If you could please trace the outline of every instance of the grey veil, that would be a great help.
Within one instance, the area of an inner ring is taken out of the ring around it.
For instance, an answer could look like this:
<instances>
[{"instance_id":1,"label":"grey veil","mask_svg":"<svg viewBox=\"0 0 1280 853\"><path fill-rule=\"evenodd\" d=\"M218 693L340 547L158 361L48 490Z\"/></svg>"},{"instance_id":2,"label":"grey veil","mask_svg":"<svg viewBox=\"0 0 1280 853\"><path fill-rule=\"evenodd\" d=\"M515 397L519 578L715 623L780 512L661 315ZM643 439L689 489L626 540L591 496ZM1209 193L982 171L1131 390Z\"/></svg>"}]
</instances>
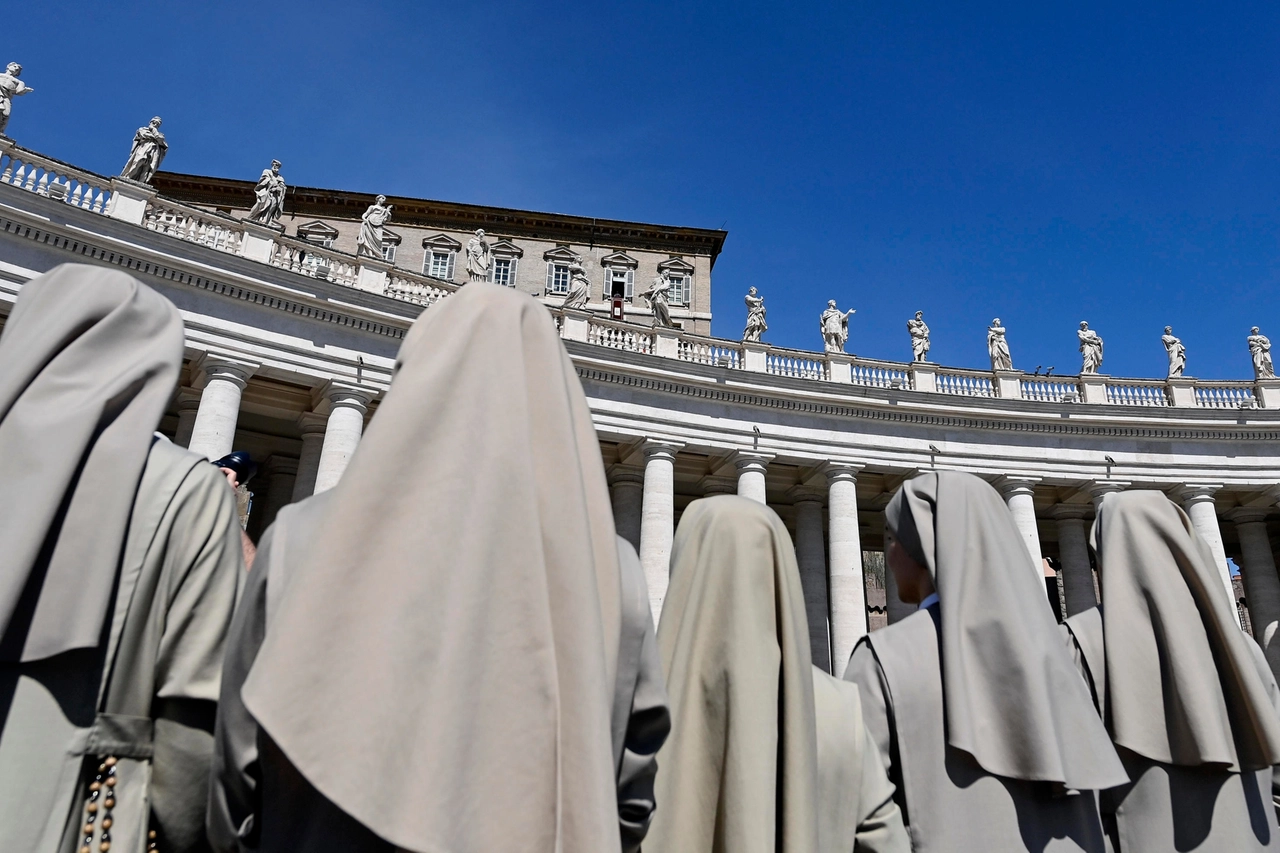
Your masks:
<instances>
[{"instance_id":1,"label":"grey veil","mask_svg":"<svg viewBox=\"0 0 1280 853\"><path fill-rule=\"evenodd\" d=\"M971 475L953 471L922 474L903 484L886 508L886 522L904 548L934 579L940 603L940 647L948 744L969 753L990 774L1017 779L1056 782L1075 789L1104 789L1128 780L1084 684L1061 640L1042 585L1027 567L1027 549L1004 502L989 484Z\"/></svg>"}]
</instances>

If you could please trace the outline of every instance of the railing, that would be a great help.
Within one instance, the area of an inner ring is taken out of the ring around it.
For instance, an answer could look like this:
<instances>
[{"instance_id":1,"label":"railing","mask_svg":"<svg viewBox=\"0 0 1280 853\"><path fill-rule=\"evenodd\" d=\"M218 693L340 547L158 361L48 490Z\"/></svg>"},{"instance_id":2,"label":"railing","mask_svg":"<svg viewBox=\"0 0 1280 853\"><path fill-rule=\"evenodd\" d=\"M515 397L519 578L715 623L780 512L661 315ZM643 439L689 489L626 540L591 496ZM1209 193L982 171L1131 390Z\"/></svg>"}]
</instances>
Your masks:
<instances>
[{"instance_id":1,"label":"railing","mask_svg":"<svg viewBox=\"0 0 1280 853\"><path fill-rule=\"evenodd\" d=\"M150 230L226 252L237 253L240 249L245 231L238 221L226 216L196 209L165 200L155 199L147 204L144 226Z\"/></svg>"},{"instance_id":2,"label":"railing","mask_svg":"<svg viewBox=\"0 0 1280 853\"><path fill-rule=\"evenodd\" d=\"M407 272L402 270L395 269L390 272L384 290L384 295L417 305L428 306L456 290L457 286L440 280Z\"/></svg>"},{"instance_id":3,"label":"railing","mask_svg":"<svg viewBox=\"0 0 1280 853\"><path fill-rule=\"evenodd\" d=\"M109 209L111 193L111 179L96 175L22 149L15 147L0 158L0 182L96 213L106 213Z\"/></svg>"},{"instance_id":4,"label":"railing","mask_svg":"<svg viewBox=\"0 0 1280 853\"><path fill-rule=\"evenodd\" d=\"M910 372L905 366L891 362L879 362L856 358L851 365L851 380L854 385L869 387L909 389L913 387Z\"/></svg>"},{"instance_id":5,"label":"railing","mask_svg":"<svg viewBox=\"0 0 1280 853\"><path fill-rule=\"evenodd\" d=\"M975 397L995 397L996 393L993 376L976 371L939 370L936 379L937 391L944 394Z\"/></svg>"},{"instance_id":6,"label":"railing","mask_svg":"<svg viewBox=\"0 0 1280 853\"><path fill-rule=\"evenodd\" d=\"M741 347L728 342L689 336L683 336L678 340L677 357L681 360L700 364L717 365L737 369L742 365Z\"/></svg>"},{"instance_id":7,"label":"railing","mask_svg":"<svg viewBox=\"0 0 1280 853\"><path fill-rule=\"evenodd\" d=\"M630 352L653 353L653 331L642 327L591 318L589 322L588 331L588 343Z\"/></svg>"},{"instance_id":8,"label":"railing","mask_svg":"<svg viewBox=\"0 0 1280 853\"><path fill-rule=\"evenodd\" d=\"M1172 404L1164 382L1153 380L1108 380L1105 391L1107 402L1119 405L1164 407Z\"/></svg>"},{"instance_id":9,"label":"railing","mask_svg":"<svg viewBox=\"0 0 1280 853\"><path fill-rule=\"evenodd\" d=\"M799 352L771 351L766 354L766 372L770 374L805 379L818 380L827 378L827 370L825 361L810 354Z\"/></svg>"},{"instance_id":10,"label":"railing","mask_svg":"<svg viewBox=\"0 0 1280 853\"><path fill-rule=\"evenodd\" d=\"M1209 383L1197 382L1194 388L1196 405L1203 408L1235 409L1240 408L1251 408L1257 405L1254 389L1251 382L1215 382Z\"/></svg>"},{"instance_id":11,"label":"railing","mask_svg":"<svg viewBox=\"0 0 1280 853\"><path fill-rule=\"evenodd\" d=\"M1020 382L1022 399L1050 402L1062 402L1066 400L1075 400L1079 398L1079 390L1075 380L1062 379L1058 380L1049 379L1023 378Z\"/></svg>"},{"instance_id":12,"label":"railing","mask_svg":"<svg viewBox=\"0 0 1280 853\"><path fill-rule=\"evenodd\" d=\"M303 241L277 236L275 240L270 261L271 265L294 272L348 286L355 286L359 275L359 265L356 258Z\"/></svg>"}]
</instances>

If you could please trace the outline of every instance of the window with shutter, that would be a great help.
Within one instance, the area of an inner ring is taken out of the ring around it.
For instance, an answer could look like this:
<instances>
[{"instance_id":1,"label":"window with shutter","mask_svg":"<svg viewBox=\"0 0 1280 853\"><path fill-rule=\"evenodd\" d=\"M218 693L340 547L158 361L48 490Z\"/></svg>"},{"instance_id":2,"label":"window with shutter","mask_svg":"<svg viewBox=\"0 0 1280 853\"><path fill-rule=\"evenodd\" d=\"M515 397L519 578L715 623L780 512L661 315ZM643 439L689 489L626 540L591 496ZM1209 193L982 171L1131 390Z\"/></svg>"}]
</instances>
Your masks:
<instances>
[{"instance_id":1,"label":"window with shutter","mask_svg":"<svg viewBox=\"0 0 1280 853\"><path fill-rule=\"evenodd\" d=\"M626 274L625 297L629 300L634 298L634 292L635 270L628 270Z\"/></svg>"},{"instance_id":2,"label":"window with shutter","mask_svg":"<svg viewBox=\"0 0 1280 853\"><path fill-rule=\"evenodd\" d=\"M447 252L447 272L444 277L449 281L453 281L454 275L455 252Z\"/></svg>"}]
</instances>

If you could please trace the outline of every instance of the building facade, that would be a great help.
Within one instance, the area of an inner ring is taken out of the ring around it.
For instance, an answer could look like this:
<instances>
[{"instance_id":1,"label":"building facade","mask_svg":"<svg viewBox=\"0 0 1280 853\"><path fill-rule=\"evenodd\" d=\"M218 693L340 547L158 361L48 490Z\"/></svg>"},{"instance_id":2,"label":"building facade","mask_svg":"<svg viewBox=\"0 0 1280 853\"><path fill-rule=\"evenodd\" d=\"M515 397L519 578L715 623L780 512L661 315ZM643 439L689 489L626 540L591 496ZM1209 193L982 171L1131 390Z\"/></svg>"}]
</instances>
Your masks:
<instances>
[{"instance_id":1,"label":"building facade","mask_svg":"<svg viewBox=\"0 0 1280 853\"><path fill-rule=\"evenodd\" d=\"M607 317L594 289L589 310L564 309L543 291L544 272L515 283L546 301L586 389L607 470L618 531L638 546L656 613L661 607L674 528L688 502L707 495L734 492L773 506L794 534L817 664L840 671L858 636L902 613L882 564L883 507L900 482L924 470L965 470L987 479L1003 494L1028 546L1027 571L1053 574L1064 612L1077 612L1096 602L1087 534L1096 502L1109 491L1158 488L1182 505L1217 557L1225 592L1236 600L1228 559L1238 565L1251 632L1264 643L1280 622L1280 580L1273 555L1280 519L1280 382L1270 378L1229 382L1121 379L1099 374L1047 379L1010 371L958 370L926 362L897 363L708 337L710 269L724 233L640 225L634 227L706 242L702 253L655 241L559 239L589 220L564 221L556 232L531 225L540 215L508 210L510 228L487 227L539 265L561 243L596 262L619 250L652 268L675 255L693 266L692 327L662 328L637 310L620 323ZM178 442L213 457L246 448L262 463L247 529L256 537L284 505L336 484L388 382L397 349L414 317L464 284L416 271L442 236L460 244L473 223L428 212L416 220L398 206L391 228L414 252L389 261L355 256L352 236L370 196L324 192L281 231L242 220L249 185L185 176L157 177L156 187L95 175L3 141L0 146L0 315L6 316L25 282L63 261L92 263L128 271L174 301L185 319L187 339L184 378L161 428ZM439 205L454 215L498 216L494 209ZM332 234L330 246L312 242L311 233Z\"/></svg>"}]
</instances>

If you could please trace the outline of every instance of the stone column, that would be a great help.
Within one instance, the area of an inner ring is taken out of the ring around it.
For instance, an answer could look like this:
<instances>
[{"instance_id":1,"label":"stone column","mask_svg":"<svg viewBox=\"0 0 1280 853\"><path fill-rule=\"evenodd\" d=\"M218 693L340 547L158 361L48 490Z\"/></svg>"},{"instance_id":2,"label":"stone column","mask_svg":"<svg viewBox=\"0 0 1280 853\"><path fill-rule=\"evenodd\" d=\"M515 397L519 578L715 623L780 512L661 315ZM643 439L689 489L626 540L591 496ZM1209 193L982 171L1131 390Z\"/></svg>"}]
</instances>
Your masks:
<instances>
[{"instance_id":1,"label":"stone column","mask_svg":"<svg viewBox=\"0 0 1280 853\"><path fill-rule=\"evenodd\" d=\"M658 623L669 580L670 560L674 529L674 461L680 445L666 442L646 441L641 448L645 458L642 500L640 547L639 555L647 584L654 623Z\"/></svg>"},{"instance_id":2,"label":"stone column","mask_svg":"<svg viewBox=\"0 0 1280 853\"><path fill-rule=\"evenodd\" d=\"M1222 487L1220 485L1188 484L1178 490L1177 495L1180 499L1196 531L1210 548L1223 585L1226 598L1232 612L1236 612L1234 591L1228 567L1213 495Z\"/></svg>"},{"instance_id":3,"label":"stone column","mask_svg":"<svg viewBox=\"0 0 1280 853\"><path fill-rule=\"evenodd\" d=\"M866 605L856 490L856 477L863 465L829 464L827 468L830 554L828 569L827 590L833 674L842 675L856 643L867 631Z\"/></svg>"},{"instance_id":4,"label":"stone column","mask_svg":"<svg viewBox=\"0 0 1280 853\"><path fill-rule=\"evenodd\" d=\"M700 478L699 487L703 497L710 497L718 495L737 495L738 482L734 478L710 475Z\"/></svg>"},{"instance_id":5,"label":"stone column","mask_svg":"<svg viewBox=\"0 0 1280 853\"><path fill-rule=\"evenodd\" d=\"M327 418L322 415L309 412L302 415L297 421L302 434L301 439L302 443L291 501L296 502L312 495L315 491L316 476L321 452L323 445Z\"/></svg>"},{"instance_id":6,"label":"stone column","mask_svg":"<svg viewBox=\"0 0 1280 853\"><path fill-rule=\"evenodd\" d=\"M1057 522L1059 560L1062 570L1061 578L1066 602L1066 615L1071 616L1097 605L1093 575L1088 553L1086 522L1089 512L1088 506L1062 504L1054 509L1053 516Z\"/></svg>"},{"instance_id":7,"label":"stone column","mask_svg":"<svg viewBox=\"0 0 1280 853\"><path fill-rule=\"evenodd\" d=\"M1092 499L1095 515L1106 495L1125 490L1132 484L1128 481L1110 480L1098 480L1090 483L1088 489Z\"/></svg>"},{"instance_id":8,"label":"stone column","mask_svg":"<svg viewBox=\"0 0 1280 853\"><path fill-rule=\"evenodd\" d=\"M640 546L644 469L615 463L608 471L611 501L617 533L633 545L639 553Z\"/></svg>"},{"instance_id":9,"label":"stone column","mask_svg":"<svg viewBox=\"0 0 1280 853\"><path fill-rule=\"evenodd\" d=\"M795 523L796 535L795 548L804 595L813 664L827 672L832 671L828 626L827 566L823 539L822 490L800 486L791 490L796 516Z\"/></svg>"},{"instance_id":10,"label":"stone column","mask_svg":"<svg viewBox=\"0 0 1280 853\"><path fill-rule=\"evenodd\" d=\"M1044 583L1041 551L1034 505L1034 486L1041 478L1020 476L1004 476L996 484L1004 498L1027 548L1032 569L1038 583L1043 587Z\"/></svg>"},{"instance_id":11,"label":"stone column","mask_svg":"<svg viewBox=\"0 0 1280 853\"><path fill-rule=\"evenodd\" d=\"M279 511L291 502L299 460L273 453L266 461L264 468L265 490L255 488L254 505L250 521L250 533L256 540L274 520ZM259 486L258 478L254 479L252 486Z\"/></svg>"},{"instance_id":12,"label":"stone column","mask_svg":"<svg viewBox=\"0 0 1280 853\"><path fill-rule=\"evenodd\" d=\"M331 382L326 388L330 409L317 465L314 492L319 493L325 491L336 485L358 445L362 435L365 413L375 393L371 390L341 383Z\"/></svg>"},{"instance_id":13,"label":"stone column","mask_svg":"<svg viewBox=\"0 0 1280 853\"><path fill-rule=\"evenodd\" d=\"M206 353L197 365L203 386L188 448L213 460L232 452L242 393L257 365L244 361Z\"/></svg>"},{"instance_id":14,"label":"stone column","mask_svg":"<svg viewBox=\"0 0 1280 853\"><path fill-rule=\"evenodd\" d=\"M174 443L183 447L189 447L192 436L199 407L201 394L195 388L184 387L179 390L177 401L177 426L174 438Z\"/></svg>"},{"instance_id":15,"label":"stone column","mask_svg":"<svg viewBox=\"0 0 1280 853\"><path fill-rule=\"evenodd\" d=\"M738 473L737 494L766 505L766 481L765 476L768 462L773 456L739 452L736 457L734 463Z\"/></svg>"},{"instance_id":16,"label":"stone column","mask_svg":"<svg viewBox=\"0 0 1280 853\"><path fill-rule=\"evenodd\" d=\"M1230 513L1229 518L1235 523L1241 546L1241 570L1254 637L1265 650L1280 621L1280 583L1266 525L1267 509L1239 508Z\"/></svg>"}]
</instances>

